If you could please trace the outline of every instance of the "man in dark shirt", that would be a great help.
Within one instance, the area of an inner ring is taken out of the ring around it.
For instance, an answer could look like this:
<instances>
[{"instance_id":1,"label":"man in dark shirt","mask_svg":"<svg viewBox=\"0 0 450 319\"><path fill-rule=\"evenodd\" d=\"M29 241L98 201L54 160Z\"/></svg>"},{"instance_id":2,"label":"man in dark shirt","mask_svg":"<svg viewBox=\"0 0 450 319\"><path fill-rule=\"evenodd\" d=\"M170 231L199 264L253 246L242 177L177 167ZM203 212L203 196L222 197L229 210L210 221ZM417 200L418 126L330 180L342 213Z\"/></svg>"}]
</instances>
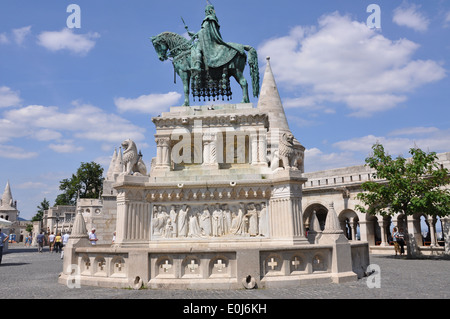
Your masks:
<instances>
[{"instance_id":1,"label":"man in dark shirt","mask_svg":"<svg viewBox=\"0 0 450 319\"><path fill-rule=\"evenodd\" d=\"M43 232L41 231L39 235L38 233L36 240L37 238L38 248L38 252L42 253L43 249L43 246L45 241L45 237Z\"/></svg>"}]
</instances>

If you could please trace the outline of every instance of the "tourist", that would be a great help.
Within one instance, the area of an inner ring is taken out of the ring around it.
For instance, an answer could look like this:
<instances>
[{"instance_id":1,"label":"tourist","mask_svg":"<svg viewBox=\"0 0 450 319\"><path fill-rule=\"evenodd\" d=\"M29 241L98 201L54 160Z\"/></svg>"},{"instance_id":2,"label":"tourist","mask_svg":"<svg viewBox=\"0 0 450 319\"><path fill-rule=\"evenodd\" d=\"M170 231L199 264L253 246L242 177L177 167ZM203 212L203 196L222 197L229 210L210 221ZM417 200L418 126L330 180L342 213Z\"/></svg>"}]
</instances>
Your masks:
<instances>
[{"instance_id":1,"label":"tourist","mask_svg":"<svg viewBox=\"0 0 450 319\"><path fill-rule=\"evenodd\" d=\"M95 233L96 229L94 228L93 227L89 235L89 239L92 245L96 245L97 240L98 241L97 237Z\"/></svg>"},{"instance_id":2,"label":"tourist","mask_svg":"<svg viewBox=\"0 0 450 319\"><path fill-rule=\"evenodd\" d=\"M66 231L62 237L62 241L61 254L61 259L63 259L64 255L64 248L67 244L69 239L69 235Z\"/></svg>"},{"instance_id":3,"label":"tourist","mask_svg":"<svg viewBox=\"0 0 450 319\"><path fill-rule=\"evenodd\" d=\"M28 247L31 247L32 241L32 237L31 233L29 233L28 238Z\"/></svg>"},{"instance_id":4,"label":"tourist","mask_svg":"<svg viewBox=\"0 0 450 319\"><path fill-rule=\"evenodd\" d=\"M112 244L114 244L116 240L116 231L114 231L112 240Z\"/></svg>"},{"instance_id":5,"label":"tourist","mask_svg":"<svg viewBox=\"0 0 450 319\"><path fill-rule=\"evenodd\" d=\"M0 231L0 266L2 261L3 249L4 243L8 240L9 236L10 235L7 235L1 231L1 228Z\"/></svg>"},{"instance_id":6,"label":"tourist","mask_svg":"<svg viewBox=\"0 0 450 319\"><path fill-rule=\"evenodd\" d=\"M54 232L50 232L52 233L49 236L49 246L50 252L53 252L54 245L55 241L55 237Z\"/></svg>"},{"instance_id":7,"label":"tourist","mask_svg":"<svg viewBox=\"0 0 450 319\"><path fill-rule=\"evenodd\" d=\"M61 251L62 249L62 239L60 231L55 237L54 243L55 253L57 253Z\"/></svg>"},{"instance_id":8,"label":"tourist","mask_svg":"<svg viewBox=\"0 0 450 319\"><path fill-rule=\"evenodd\" d=\"M45 240L45 236L43 231L41 231L40 234L38 234L36 238L38 245L38 252L41 253L43 252L43 248Z\"/></svg>"},{"instance_id":9,"label":"tourist","mask_svg":"<svg viewBox=\"0 0 450 319\"><path fill-rule=\"evenodd\" d=\"M29 236L28 235L25 237L25 241L24 245L26 248L29 240Z\"/></svg>"},{"instance_id":10,"label":"tourist","mask_svg":"<svg viewBox=\"0 0 450 319\"><path fill-rule=\"evenodd\" d=\"M397 256L400 252L400 246L398 241L399 235L399 233L397 227L394 227L393 229L392 236L394 245L395 255Z\"/></svg>"}]
</instances>

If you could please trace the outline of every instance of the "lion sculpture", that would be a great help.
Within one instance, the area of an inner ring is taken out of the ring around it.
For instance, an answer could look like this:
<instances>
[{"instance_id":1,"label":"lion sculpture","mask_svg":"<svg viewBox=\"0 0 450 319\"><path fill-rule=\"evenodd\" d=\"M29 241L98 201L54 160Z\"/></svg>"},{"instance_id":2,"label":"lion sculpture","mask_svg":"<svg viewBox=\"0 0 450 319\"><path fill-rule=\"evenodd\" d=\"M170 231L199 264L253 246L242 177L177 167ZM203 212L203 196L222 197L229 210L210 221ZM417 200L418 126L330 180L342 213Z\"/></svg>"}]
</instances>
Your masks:
<instances>
[{"instance_id":1,"label":"lion sculpture","mask_svg":"<svg viewBox=\"0 0 450 319\"><path fill-rule=\"evenodd\" d=\"M272 167L274 168L278 167L279 160L281 160L282 165L284 169L303 170L304 151L305 149L299 142L295 143L295 139L292 133L288 132L289 133L283 133L280 139L279 149L275 152L274 157L272 160Z\"/></svg>"},{"instance_id":2,"label":"lion sculpture","mask_svg":"<svg viewBox=\"0 0 450 319\"><path fill-rule=\"evenodd\" d=\"M123 153L124 175L143 175L143 176L147 175L147 169L145 164L142 159L142 154L137 152L137 148L135 142L129 139L127 139L121 143L124 150Z\"/></svg>"}]
</instances>

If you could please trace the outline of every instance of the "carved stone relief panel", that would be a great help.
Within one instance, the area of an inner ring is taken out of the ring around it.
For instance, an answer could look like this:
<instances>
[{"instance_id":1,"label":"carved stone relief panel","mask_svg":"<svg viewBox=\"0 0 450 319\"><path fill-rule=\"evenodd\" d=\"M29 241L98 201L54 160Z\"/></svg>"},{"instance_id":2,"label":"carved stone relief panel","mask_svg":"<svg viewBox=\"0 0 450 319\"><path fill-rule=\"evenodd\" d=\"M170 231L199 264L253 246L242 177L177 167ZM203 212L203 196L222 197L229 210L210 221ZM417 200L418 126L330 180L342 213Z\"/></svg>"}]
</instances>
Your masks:
<instances>
[{"instance_id":1,"label":"carved stone relief panel","mask_svg":"<svg viewBox=\"0 0 450 319\"><path fill-rule=\"evenodd\" d=\"M161 204L157 203L152 204L151 212L152 216L151 229L152 239L201 239L224 238L260 237L264 238L269 236L269 227L268 208L267 201L241 202L237 202L194 203L190 204L170 203Z\"/></svg>"}]
</instances>

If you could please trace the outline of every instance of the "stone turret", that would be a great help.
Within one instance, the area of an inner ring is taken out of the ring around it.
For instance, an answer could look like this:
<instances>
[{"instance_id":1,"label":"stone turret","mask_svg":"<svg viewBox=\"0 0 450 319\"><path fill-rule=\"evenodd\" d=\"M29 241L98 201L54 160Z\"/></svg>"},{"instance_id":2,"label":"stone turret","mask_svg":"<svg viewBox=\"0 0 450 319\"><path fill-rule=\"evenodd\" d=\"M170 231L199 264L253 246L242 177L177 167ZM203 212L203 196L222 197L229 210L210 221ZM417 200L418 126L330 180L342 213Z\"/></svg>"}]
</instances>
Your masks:
<instances>
[{"instance_id":1,"label":"stone turret","mask_svg":"<svg viewBox=\"0 0 450 319\"><path fill-rule=\"evenodd\" d=\"M269 129L267 135L267 148L270 153L271 163L271 167L275 169L280 165L285 168L294 167L304 172L304 147L293 135L289 127L287 119L271 67L270 62L270 57L266 57L267 64L261 88L261 93L258 101L257 108L260 112L268 114L269 122ZM282 159L286 153L290 153L289 157ZM285 148L286 143L288 143L288 149ZM291 152L289 148L293 150Z\"/></svg>"},{"instance_id":2,"label":"stone turret","mask_svg":"<svg viewBox=\"0 0 450 319\"><path fill-rule=\"evenodd\" d=\"M260 112L267 113L269 117L269 130L277 129L284 132L290 131L287 119L284 110L277 86L275 80L271 67L270 62L270 57L266 57L267 63L261 88L261 91L257 106Z\"/></svg>"},{"instance_id":3,"label":"stone turret","mask_svg":"<svg viewBox=\"0 0 450 319\"><path fill-rule=\"evenodd\" d=\"M113 180L114 178L114 171L117 158L117 148L115 148L114 153L110 162L110 163L107 174L106 179L109 180Z\"/></svg>"},{"instance_id":4,"label":"stone turret","mask_svg":"<svg viewBox=\"0 0 450 319\"><path fill-rule=\"evenodd\" d=\"M4 192L1 199L0 210L0 214L3 218L13 222L17 221L19 213L17 209L17 201L14 201L12 195L9 181L8 181L4 190Z\"/></svg>"},{"instance_id":5,"label":"stone turret","mask_svg":"<svg viewBox=\"0 0 450 319\"><path fill-rule=\"evenodd\" d=\"M8 181L5 188L4 193L3 192L0 208L2 208L4 210L13 210L16 208L14 203L13 200L11 191L9 181Z\"/></svg>"}]
</instances>

